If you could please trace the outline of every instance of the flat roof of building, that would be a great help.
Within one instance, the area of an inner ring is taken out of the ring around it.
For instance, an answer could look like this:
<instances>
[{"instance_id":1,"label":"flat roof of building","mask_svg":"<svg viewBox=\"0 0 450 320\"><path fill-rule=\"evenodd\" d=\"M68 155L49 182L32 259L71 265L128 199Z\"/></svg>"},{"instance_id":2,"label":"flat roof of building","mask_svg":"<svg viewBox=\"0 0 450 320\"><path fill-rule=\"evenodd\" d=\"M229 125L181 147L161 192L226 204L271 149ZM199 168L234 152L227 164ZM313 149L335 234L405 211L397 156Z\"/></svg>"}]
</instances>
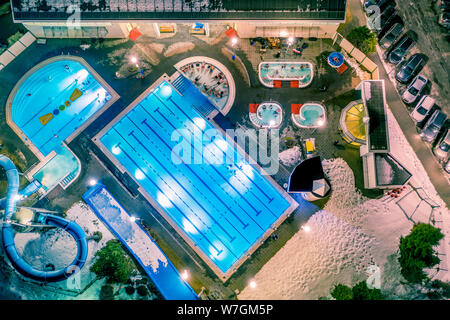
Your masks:
<instances>
[{"instance_id":1,"label":"flat roof of building","mask_svg":"<svg viewBox=\"0 0 450 320\"><path fill-rule=\"evenodd\" d=\"M324 20L345 20L346 0L248 0L86 0L72 0L68 1L52 0L41 1L29 0L11 0L15 21L53 20L51 21L65 20L74 13L74 9L68 10L70 5L80 8L81 20L196 20Z\"/></svg>"},{"instance_id":2,"label":"flat roof of building","mask_svg":"<svg viewBox=\"0 0 450 320\"><path fill-rule=\"evenodd\" d=\"M389 143L389 136L387 123L385 91L384 82L383 80L366 80L361 83L361 93L365 108L366 114L369 118L368 127L368 131L366 128L367 144L370 152L389 152L390 148Z\"/></svg>"}]
</instances>

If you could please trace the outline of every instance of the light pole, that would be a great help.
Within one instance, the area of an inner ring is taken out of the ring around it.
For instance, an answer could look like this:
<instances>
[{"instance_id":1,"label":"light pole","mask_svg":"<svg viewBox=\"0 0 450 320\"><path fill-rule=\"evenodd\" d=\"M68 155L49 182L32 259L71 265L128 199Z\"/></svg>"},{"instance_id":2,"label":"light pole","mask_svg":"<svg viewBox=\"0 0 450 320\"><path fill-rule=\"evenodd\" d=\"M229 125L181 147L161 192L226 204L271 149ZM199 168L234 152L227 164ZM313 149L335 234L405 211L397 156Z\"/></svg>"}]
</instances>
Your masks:
<instances>
[{"instance_id":1,"label":"light pole","mask_svg":"<svg viewBox=\"0 0 450 320\"><path fill-rule=\"evenodd\" d=\"M130 59L131 63L134 64L137 69L137 70L141 76L142 77L143 77L143 73L139 66L137 57L133 56Z\"/></svg>"},{"instance_id":2,"label":"light pole","mask_svg":"<svg viewBox=\"0 0 450 320\"><path fill-rule=\"evenodd\" d=\"M288 41L288 45L287 52L288 52L291 46L294 42L294 38L291 36L290 38L289 36L287 43ZM286 54L285 52L285 56L286 58Z\"/></svg>"},{"instance_id":3,"label":"light pole","mask_svg":"<svg viewBox=\"0 0 450 320\"><path fill-rule=\"evenodd\" d=\"M231 40L231 42L233 49L233 53L232 60L235 60L235 47L238 42L238 38L237 37L233 37Z\"/></svg>"}]
</instances>

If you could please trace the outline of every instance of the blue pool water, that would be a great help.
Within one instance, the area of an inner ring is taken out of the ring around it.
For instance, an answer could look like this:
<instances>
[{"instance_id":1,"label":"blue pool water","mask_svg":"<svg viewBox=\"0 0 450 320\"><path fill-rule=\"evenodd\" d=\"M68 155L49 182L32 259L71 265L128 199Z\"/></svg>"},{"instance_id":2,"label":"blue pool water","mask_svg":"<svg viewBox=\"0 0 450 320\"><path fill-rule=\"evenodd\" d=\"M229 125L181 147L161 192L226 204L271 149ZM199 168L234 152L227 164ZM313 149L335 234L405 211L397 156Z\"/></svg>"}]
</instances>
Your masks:
<instances>
[{"instance_id":1,"label":"blue pool water","mask_svg":"<svg viewBox=\"0 0 450 320\"><path fill-rule=\"evenodd\" d=\"M95 113L112 97L80 62L69 60L52 62L40 68L32 74L22 83L14 97L11 109L12 119L44 156L54 150L71 134ZM82 91L82 95L70 103L67 108L64 104L69 101L75 89ZM54 117L44 126L38 118L50 114Z\"/></svg>"},{"instance_id":2,"label":"blue pool water","mask_svg":"<svg viewBox=\"0 0 450 320\"><path fill-rule=\"evenodd\" d=\"M228 271L241 259L245 259L248 251L263 235L290 207L289 201L251 164L244 157L225 137L192 106L191 102L179 94L166 82L163 82L137 105L120 118L100 137L100 141L139 183L169 218L194 245L224 273ZM174 148L180 140L173 141L172 136L174 132L180 137L193 137L187 143L192 153L190 159L201 156L202 151L205 160L190 164L180 159L186 155L180 155Z\"/></svg>"},{"instance_id":3,"label":"blue pool water","mask_svg":"<svg viewBox=\"0 0 450 320\"><path fill-rule=\"evenodd\" d=\"M300 112L300 124L306 127L313 127L320 126L324 123L325 119L325 112L322 106L317 104L305 104L301 107Z\"/></svg>"},{"instance_id":4,"label":"blue pool water","mask_svg":"<svg viewBox=\"0 0 450 320\"><path fill-rule=\"evenodd\" d=\"M69 174L72 173L76 174L79 169L78 163L76 159L70 151L65 146L61 146L56 149L56 155L51 159L41 168L33 175L34 179L40 182L44 191L49 191L55 187L61 180Z\"/></svg>"}]
</instances>

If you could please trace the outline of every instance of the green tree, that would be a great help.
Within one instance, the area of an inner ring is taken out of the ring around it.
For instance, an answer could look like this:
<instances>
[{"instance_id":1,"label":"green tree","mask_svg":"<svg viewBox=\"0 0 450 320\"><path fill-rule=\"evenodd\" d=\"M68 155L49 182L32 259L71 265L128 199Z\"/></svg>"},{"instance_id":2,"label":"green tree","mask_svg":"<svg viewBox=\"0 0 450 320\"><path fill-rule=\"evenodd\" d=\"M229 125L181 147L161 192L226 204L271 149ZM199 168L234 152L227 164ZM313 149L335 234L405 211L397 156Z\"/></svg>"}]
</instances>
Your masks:
<instances>
[{"instance_id":1,"label":"green tree","mask_svg":"<svg viewBox=\"0 0 450 320\"><path fill-rule=\"evenodd\" d=\"M371 289L367 287L366 281L361 281L351 288L345 285L339 284L335 286L331 292L331 296L337 300L384 300L385 296L382 294L381 290L375 288Z\"/></svg>"},{"instance_id":2,"label":"green tree","mask_svg":"<svg viewBox=\"0 0 450 320\"><path fill-rule=\"evenodd\" d=\"M351 42L351 43L365 54L373 53L376 52L377 39L375 34L372 32L365 26L361 26L351 30L346 39Z\"/></svg>"},{"instance_id":3,"label":"green tree","mask_svg":"<svg viewBox=\"0 0 450 320\"><path fill-rule=\"evenodd\" d=\"M405 279L412 283L421 283L429 278L423 270L425 268L430 268L440 263L440 260L434 251L433 246L438 245L440 240L444 237L439 228L436 228L428 224L420 223L413 227L410 234L405 237L401 237L399 246L400 254L399 261L401 268L401 273Z\"/></svg>"},{"instance_id":4,"label":"green tree","mask_svg":"<svg viewBox=\"0 0 450 320\"><path fill-rule=\"evenodd\" d=\"M353 300L353 295L352 288L349 287L345 285L339 284L334 287L334 288L331 292L331 296L337 300Z\"/></svg>"},{"instance_id":5,"label":"green tree","mask_svg":"<svg viewBox=\"0 0 450 320\"><path fill-rule=\"evenodd\" d=\"M109 240L103 248L99 250L96 254L97 259L93 265L92 265L90 270L96 274L100 277L107 277L110 282L122 283L126 283L130 276L134 268L134 265L132 261L127 255L121 246L120 242L117 240Z\"/></svg>"},{"instance_id":6,"label":"green tree","mask_svg":"<svg viewBox=\"0 0 450 320\"><path fill-rule=\"evenodd\" d=\"M385 298L380 289L374 288L371 289L367 287L367 285L366 281L361 281L352 288L353 295L353 299L356 300L384 300Z\"/></svg>"},{"instance_id":7,"label":"green tree","mask_svg":"<svg viewBox=\"0 0 450 320\"><path fill-rule=\"evenodd\" d=\"M11 46L20 39L23 35L24 34L19 31L9 37L8 38L7 40L9 48Z\"/></svg>"}]
</instances>

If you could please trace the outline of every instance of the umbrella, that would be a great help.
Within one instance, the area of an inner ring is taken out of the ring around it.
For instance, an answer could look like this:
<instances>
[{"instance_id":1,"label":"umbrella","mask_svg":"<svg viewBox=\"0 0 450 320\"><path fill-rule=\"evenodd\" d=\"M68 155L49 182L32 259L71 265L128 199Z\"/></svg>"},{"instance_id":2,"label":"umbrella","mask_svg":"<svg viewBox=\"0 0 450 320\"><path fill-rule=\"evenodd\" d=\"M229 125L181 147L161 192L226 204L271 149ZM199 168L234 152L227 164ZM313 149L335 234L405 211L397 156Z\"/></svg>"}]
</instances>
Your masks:
<instances>
[{"instance_id":1,"label":"umbrella","mask_svg":"<svg viewBox=\"0 0 450 320\"><path fill-rule=\"evenodd\" d=\"M312 192L319 195L323 197L324 196L326 195L330 188L330 187L326 180L324 179L320 179L318 180L314 180L313 183L313 188Z\"/></svg>"},{"instance_id":2,"label":"umbrella","mask_svg":"<svg viewBox=\"0 0 450 320\"><path fill-rule=\"evenodd\" d=\"M137 28L133 28L130 32L129 34L129 38L133 41L137 40L142 34Z\"/></svg>"}]
</instances>

